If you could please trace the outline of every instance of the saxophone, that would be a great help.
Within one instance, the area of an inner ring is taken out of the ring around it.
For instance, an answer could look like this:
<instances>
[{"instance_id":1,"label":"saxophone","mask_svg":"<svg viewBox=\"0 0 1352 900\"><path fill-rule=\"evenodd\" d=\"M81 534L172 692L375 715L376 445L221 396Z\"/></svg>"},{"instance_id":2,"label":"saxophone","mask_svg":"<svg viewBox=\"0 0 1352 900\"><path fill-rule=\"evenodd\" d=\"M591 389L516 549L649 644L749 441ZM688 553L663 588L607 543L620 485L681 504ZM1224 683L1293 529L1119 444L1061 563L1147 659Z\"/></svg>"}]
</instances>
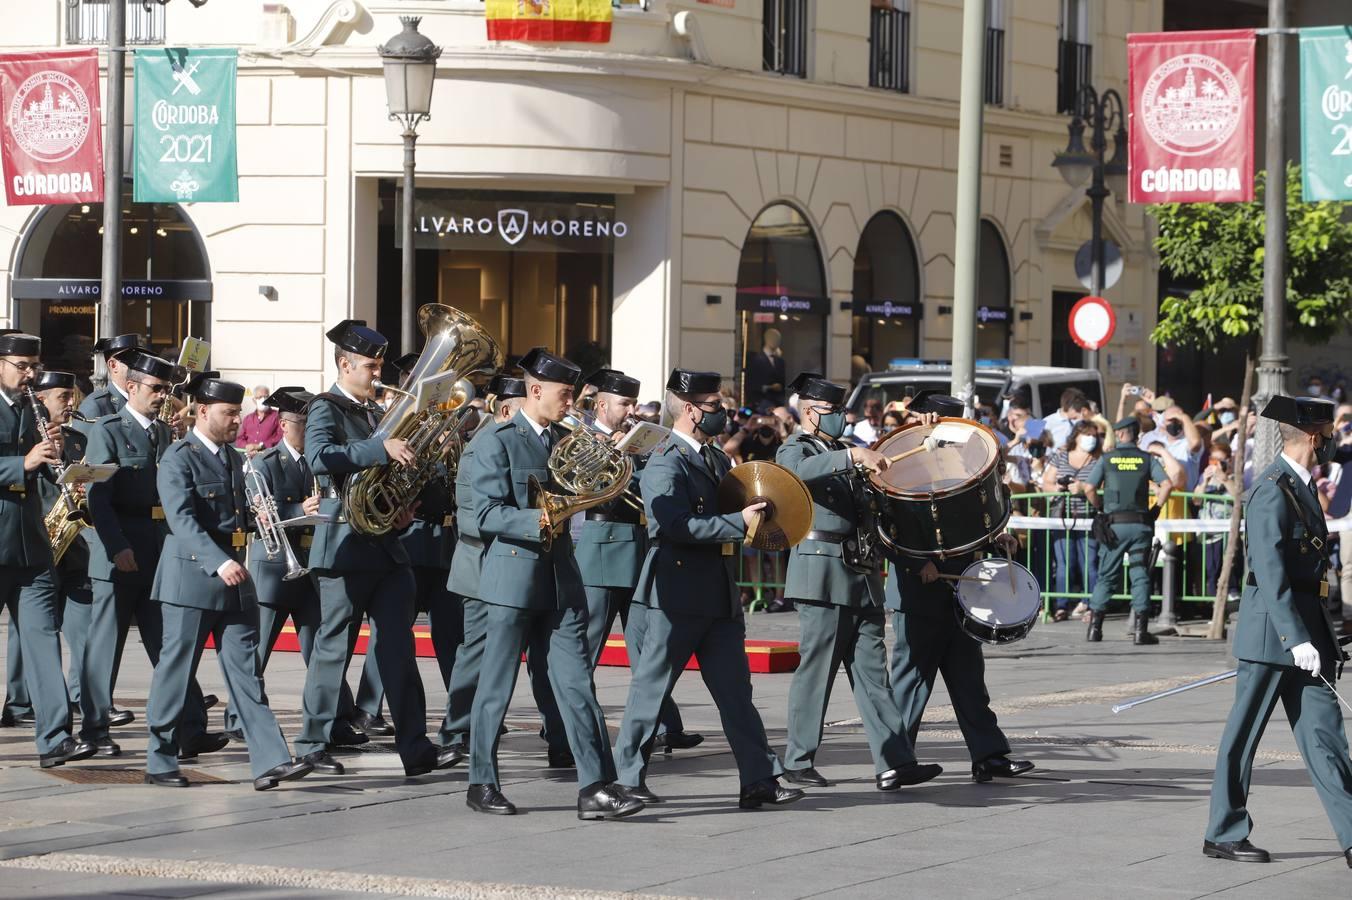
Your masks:
<instances>
[{"instance_id":1,"label":"saxophone","mask_svg":"<svg viewBox=\"0 0 1352 900\"><path fill-rule=\"evenodd\" d=\"M66 465L62 456L58 461L50 466L60 486L61 494L45 517L44 523L53 555L53 563L57 564L72 545L82 529L91 522L84 488L60 483L66 471ZM49 420L44 406L30 387L25 387L27 398L32 407L37 428L44 440L50 440L46 436Z\"/></svg>"}]
</instances>

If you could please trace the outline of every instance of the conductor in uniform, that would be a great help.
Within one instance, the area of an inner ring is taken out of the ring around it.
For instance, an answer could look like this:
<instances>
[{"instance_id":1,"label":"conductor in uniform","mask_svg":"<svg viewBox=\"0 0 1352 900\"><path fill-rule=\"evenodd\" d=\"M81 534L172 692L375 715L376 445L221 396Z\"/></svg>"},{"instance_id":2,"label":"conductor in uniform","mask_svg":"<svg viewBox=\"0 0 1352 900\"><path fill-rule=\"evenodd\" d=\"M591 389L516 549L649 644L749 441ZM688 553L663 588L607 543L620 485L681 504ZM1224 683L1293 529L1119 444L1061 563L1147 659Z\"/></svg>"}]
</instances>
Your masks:
<instances>
[{"instance_id":1,"label":"conductor in uniform","mask_svg":"<svg viewBox=\"0 0 1352 900\"><path fill-rule=\"evenodd\" d=\"M1116 445L1097 460L1087 474L1082 490L1089 502L1100 509L1106 533L1100 531L1097 581L1090 602L1090 619L1086 640L1093 642L1101 641L1104 616L1111 595L1118 584L1124 557L1128 560L1131 602L1134 613L1133 642L1137 645L1154 645L1160 642L1148 629L1148 609L1150 597L1150 574L1148 561L1154 530L1149 505L1151 483L1155 485L1156 509L1162 509L1172 490L1172 484L1158 459L1138 448L1139 420L1133 415L1115 423Z\"/></svg>"},{"instance_id":2,"label":"conductor in uniform","mask_svg":"<svg viewBox=\"0 0 1352 900\"><path fill-rule=\"evenodd\" d=\"M622 620L630 667L635 666L643 642L645 606L631 603L647 547L647 529L642 510L623 496L587 510L575 550L587 597L589 646L594 669L598 664L616 616ZM625 424L633 412L640 390L640 381L615 369L601 369L587 379L597 389L594 395L594 429L613 441L623 436ZM690 749L702 743L703 735L685 732L677 704L669 697L663 702L657 745L675 749ZM635 472L630 484L630 495L639 496L643 459L634 458Z\"/></svg>"},{"instance_id":3,"label":"conductor in uniform","mask_svg":"<svg viewBox=\"0 0 1352 900\"><path fill-rule=\"evenodd\" d=\"M198 411L193 431L165 452L157 471L158 487L170 533L164 543L151 594L162 605L163 641L151 683L146 714L149 734L145 783L182 788L189 784L179 769L178 729L188 687L194 677L208 636L212 637L221 670L248 746L255 790L263 791L312 772L311 764L293 759L266 698L258 660L258 616L253 586L245 566L247 533L253 526L245 495L242 461L233 444L239 429L244 386L201 376L188 392L196 398Z\"/></svg>"},{"instance_id":4,"label":"conductor in uniform","mask_svg":"<svg viewBox=\"0 0 1352 900\"><path fill-rule=\"evenodd\" d=\"M885 607L892 611L895 640L891 665L892 690L913 745L937 675L942 675L972 762L972 779L977 783L987 783L995 777L1014 777L1034 769L1030 761L1009 759L1010 746L992 710L984 676L984 659L981 644L962 631L954 611L955 597L951 584L940 579L940 575L958 575L975 560L974 552L937 561L900 556L892 557L893 569L886 582ZM941 416L957 418L963 416L963 403L956 398L923 392L917 395L910 409L931 423ZM1015 540L1010 535L999 535L993 541L1008 550Z\"/></svg>"},{"instance_id":5,"label":"conductor in uniform","mask_svg":"<svg viewBox=\"0 0 1352 900\"><path fill-rule=\"evenodd\" d=\"M803 373L790 386L790 392L798 394L802 429L789 437L776 452L776 462L794 472L806 483L813 499L812 531L790 551L784 596L796 602L801 626L800 661L790 688L784 777L793 783L827 787L828 782L813 765L822 740L826 710L837 671L845 662L875 766L875 783L882 792L930 780L943 772L939 765L918 765L907 727L888 684L883 581L879 559L872 549L872 518L862 479L855 474L856 466L875 472L887 470L889 459L875 450L839 443L845 427L844 405L847 389L814 373Z\"/></svg>"},{"instance_id":6,"label":"conductor in uniform","mask_svg":"<svg viewBox=\"0 0 1352 900\"><path fill-rule=\"evenodd\" d=\"M720 401L719 373L674 369L667 382L666 411L672 422L672 436L652 453L640 479L650 541L633 602L646 604L645 633L617 742L618 779L626 795L648 802L661 802L645 783L646 766L658 729L661 708L693 653L699 663L700 673L714 701L738 766L741 785L738 805L745 810L802 799L803 791L780 786L781 765L768 743L760 715L753 703L751 679L745 651L745 624L734 572L739 547L755 514L766 506L759 502L734 513L718 514L717 487L732 465L713 440L724 431L727 414Z\"/></svg>"},{"instance_id":7,"label":"conductor in uniform","mask_svg":"<svg viewBox=\"0 0 1352 900\"><path fill-rule=\"evenodd\" d=\"M397 748L407 776L414 777L451 764L427 738L425 697L414 654L412 596L416 588L409 559L396 534L412 521L413 509L405 510L391 532L377 536L364 535L342 518L341 492L348 480L367 468L392 463L411 466L417 459L404 440L372 437L381 412L371 396L389 342L359 320L345 320L328 331L338 372L334 386L311 401L306 422L305 457L324 492L319 510L332 521L316 526L309 560L318 588L322 618L308 664L303 699L304 717L302 731L295 743L297 755L322 774L341 775L346 769L327 752L340 713L343 682L363 615L368 615L381 631L375 657L388 695Z\"/></svg>"},{"instance_id":8,"label":"conductor in uniform","mask_svg":"<svg viewBox=\"0 0 1352 900\"><path fill-rule=\"evenodd\" d=\"M580 788L577 805L579 819L608 819L631 815L643 809L643 803L620 794L613 785L615 771L604 715L595 695L587 643L585 597L570 534L566 531L547 541L545 513L531 505L531 479L547 487L554 485L548 467L549 451L567 432L557 424L568 411L580 372L576 365L537 347L520 360L527 392L521 407L509 422L491 425L475 442L475 452L468 464L479 534L488 544L482 567L480 598L487 607L486 639L471 717L468 807L479 812L509 815L517 810L502 793L497 758L499 735L519 672L521 654L528 644L547 645L547 660L533 659L535 665L545 664L576 764Z\"/></svg>"},{"instance_id":9,"label":"conductor in uniform","mask_svg":"<svg viewBox=\"0 0 1352 900\"><path fill-rule=\"evenodd\" d=\"M1255 480L1245 499L1247 571L1232 652L1239 660L1235 699L1220 742L1203 851L1206 856L1241 862L1269 862L1270 854L1248 841L1254 825L1247 807L1253 763L1258 744L1276 704L1280 699L1309 774L1348 864L1352 868L1352 766L1342 713L1332 684L1340 675L1344 659L1333 622L1321 600L1327 591L1328 534L1311 473L1317 465L1328 465L1335 451L1334 404L1318 398L1273 396L1261 414L1277 421L1283 446L1280 456Z\"/></svg>"}]
</instances>

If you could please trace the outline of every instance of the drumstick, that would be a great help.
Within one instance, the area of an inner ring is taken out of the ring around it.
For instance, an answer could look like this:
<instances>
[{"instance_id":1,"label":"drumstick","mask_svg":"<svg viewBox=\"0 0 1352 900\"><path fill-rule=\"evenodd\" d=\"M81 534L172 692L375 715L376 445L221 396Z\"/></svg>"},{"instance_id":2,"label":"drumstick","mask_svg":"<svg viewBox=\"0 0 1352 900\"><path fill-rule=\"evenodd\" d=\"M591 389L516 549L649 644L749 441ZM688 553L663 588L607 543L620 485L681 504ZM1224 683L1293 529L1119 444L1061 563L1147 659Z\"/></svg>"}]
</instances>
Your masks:
<instances>
[{"instance_id":1,"label":"drumstick","mask_svg":"<svg viewBox=\"0 0 1352 900\"><path fill-rule=\"evenodd\" d=\"M894 464L911 456L924 452L931 451L937 448L938 443L932 436L926 438L924 442L919 446L895 455L888 457L890 463Z\"/></svg>"},{"instance_id":2,"label":"drumstick","mask_svg":"<svg viewBox=\"0 0 1352 900\"><path fill-rule=\"evenodd\" d=\"M763 522L765 515L764 510L758 510L753 513L750 523L748 523L744 540L748 544L753 544L759 528Z\"/></svg>"},{"instance_id":3,"label":"drumstick","mask_svg":"<svg viewBox=\"0 0 1352 900\"><path fill-rule=\"evenodd\" d=\"M985 584L990 582L990 579L983 578L978 576L972 576L938 573L936 577L942 579L953 581L962 581L975 582Z\"/></svg>"}]
</instances>

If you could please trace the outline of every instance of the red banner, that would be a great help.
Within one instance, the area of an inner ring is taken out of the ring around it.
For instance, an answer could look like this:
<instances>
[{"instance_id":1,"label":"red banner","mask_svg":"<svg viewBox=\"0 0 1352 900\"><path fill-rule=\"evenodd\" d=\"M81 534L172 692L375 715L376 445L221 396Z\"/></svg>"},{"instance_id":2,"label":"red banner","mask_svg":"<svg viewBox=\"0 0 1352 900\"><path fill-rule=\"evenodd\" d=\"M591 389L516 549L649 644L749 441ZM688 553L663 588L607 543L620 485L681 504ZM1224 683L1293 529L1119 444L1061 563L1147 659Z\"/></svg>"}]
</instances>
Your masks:
<instances>
[{"instance_id":1,"label":"red banner","mask_svg":"<svg viewBox=\"0 0 1352 900\"><path fill-rule=\"evenodd\" d=\"M1130 123L1129 200L1136 203L1252 201L1253 195L1254 92L1253 87L1255 32L1250 29L1137 34L1127 35L1130 88Z\"/></svg>"},{"instance_id":2,"label":"red banner","mask_svg":"<svg viewBox=\"0 0 1352 900\"><path fill-rule=\"evenodd\" d=\"M101 202L104 196L98 51L91 48L82 50L2 54L0 60L0 148L7 201L10 206Z\"/></svg>"}]
</instances>

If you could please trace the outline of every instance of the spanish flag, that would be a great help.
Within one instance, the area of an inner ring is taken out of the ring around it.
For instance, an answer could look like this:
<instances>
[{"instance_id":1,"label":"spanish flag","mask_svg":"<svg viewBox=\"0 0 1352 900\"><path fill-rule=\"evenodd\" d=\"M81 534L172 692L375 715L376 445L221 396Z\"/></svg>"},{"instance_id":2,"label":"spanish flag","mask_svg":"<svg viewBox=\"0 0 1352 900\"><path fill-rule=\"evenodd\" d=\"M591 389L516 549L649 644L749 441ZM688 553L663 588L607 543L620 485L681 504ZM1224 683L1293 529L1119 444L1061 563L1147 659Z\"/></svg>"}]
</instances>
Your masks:
<instances>
[{"instance_id":1,"label":"spanish flag","mask_svg":"<svg viewBox=\"0 0 1352 900\"><path fill-rule=\"evenodd\" d=\"M488 40L543 42L609 42L612 24L612 8L610 0L486 0L485 12Z\"/></svg>"}]
</instances>

